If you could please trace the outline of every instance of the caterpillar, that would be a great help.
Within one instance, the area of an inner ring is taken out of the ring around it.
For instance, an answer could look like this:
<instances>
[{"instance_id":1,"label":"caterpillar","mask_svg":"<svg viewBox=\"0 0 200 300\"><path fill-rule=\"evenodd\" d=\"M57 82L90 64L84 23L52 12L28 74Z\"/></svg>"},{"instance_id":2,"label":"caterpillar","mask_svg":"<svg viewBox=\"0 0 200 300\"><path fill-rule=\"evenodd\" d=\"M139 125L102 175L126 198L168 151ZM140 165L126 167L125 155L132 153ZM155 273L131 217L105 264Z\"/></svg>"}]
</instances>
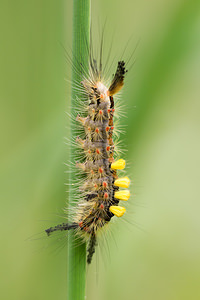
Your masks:
<instances>
[{"instance_id":1,"label":"caterpillar","mask_svg":"<svg viewBox=\"0 0 200 300\"><path fill-rule=\"evenodd\" d=\"M85 115L78 113L76 120L84 130L84 139L77 135L76 142L84 155L84 161L76 161L76 168L84 174L81 186L79 186L80 198L78 203L71 218L71 222L63 223L45 230L48 236L57 231L61 231L74 230L83 241L87 241L87 263L90 264L97 244L97 237L102 228L109 223L114 216L122 217L126 210L124 207L119 205L119 200L126 201L130 198L130 191L125 189L129 187L130 179L126 176L118 179L117 170L125 169L125 160L121 159L115 160L114 127L114 123L115 105L114 96L122 89L127 71L125 60L118 61L116 71L108 87L104 83L102 72L102 68L101 57L99 65L90 54L89 67L89 71L81 83L82 88L86 98L86 104ZM82 111L85 104L85 102L82 106ZM125 188L120 190L119 188Z\"/></svg>"}]
</instances>

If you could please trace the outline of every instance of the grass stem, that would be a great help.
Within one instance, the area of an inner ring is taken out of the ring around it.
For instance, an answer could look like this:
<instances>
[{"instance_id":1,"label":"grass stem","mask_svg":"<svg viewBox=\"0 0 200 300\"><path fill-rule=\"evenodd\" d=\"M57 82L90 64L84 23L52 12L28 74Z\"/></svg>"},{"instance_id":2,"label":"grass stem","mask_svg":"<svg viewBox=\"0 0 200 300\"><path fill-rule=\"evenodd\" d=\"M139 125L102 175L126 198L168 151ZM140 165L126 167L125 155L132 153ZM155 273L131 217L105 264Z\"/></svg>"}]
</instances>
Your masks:
<instances>
[{"instance_id":1,"label":"grass stem","mask_svg":"<svg viewBox=\"0 0 200 300\"><path fill-rule=\"evenodd\" d=\"M81 64L87 72L89 55L88 51L90 36L90 0L73 0L73 47L72 62L73 66L72 71L72 82L80 82L84 79L82 77ZM81 300L85 299L85 290L86 268L86 244L81 243L77 238L71 229L68 236L68 291L67 300ZM81 98L81 95L76 90L72 88L71 97L71 115L73 115L76 107L76 97ZM75 205L74 194L74 190L71 188L69 195L69 206ZM70 149L70 159L73 163L75 159L74 154L76 149L72 142ZM75 125L71 123L71 139L75 137L77 129ZM71 171L70 178L70 184L74 183L75 179L75 173Z\"/></svg>"}]
</instances>

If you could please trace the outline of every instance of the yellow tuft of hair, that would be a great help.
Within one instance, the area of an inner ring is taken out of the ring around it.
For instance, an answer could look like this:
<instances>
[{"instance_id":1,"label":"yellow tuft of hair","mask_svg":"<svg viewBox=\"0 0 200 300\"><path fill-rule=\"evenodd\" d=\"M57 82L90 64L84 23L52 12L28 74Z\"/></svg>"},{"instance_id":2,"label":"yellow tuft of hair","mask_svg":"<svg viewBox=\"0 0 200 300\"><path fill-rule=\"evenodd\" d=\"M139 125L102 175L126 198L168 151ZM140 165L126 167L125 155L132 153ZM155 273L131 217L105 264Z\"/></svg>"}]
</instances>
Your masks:
<instances>
[{"instance_id":1,"label":"yellow tuft of hair","mask_svg":"<svg viewBox=\"0 0 200 300\"><path fill-rule=\"evenodd\" d=\"M123 216L123 215L126 211L127 210L123 207L119 206L110 206L109 210L110 208L110 210L115 216L119 217Z\"/></svg>"},{"instance_id":2,"label":"yellow tuft of hair","mask_svg":"<svg viewBox=\"0 0 200 300\"><path fill-rule=\"evenodd\" d=\"M124 188L128 188L130 184L130 179L127 177L122 177L124 178L119 178L115 180L114 185L120 187Z\"/></svg>"},{"instance_id":3,"label":"yellow tuft of hair","mask_svg":"<svg viewBox=\"0 0 200 300\"><path fill-rule=\"evenodd\" d=\"M128 190L122 190L120 191L116 191L114 195L115 198L121 200L127 201L130 197L130 191Z\"/></svg>"},{"instance_id":4,"label":"yellow tuft of hair","mask_svg":"<svg viewBox=\"0 0 200 300\"><path fill-rule=\"evenodd\" d=\"M116 161L111 164L111 169L113 169L120 170L125 168L125 165L126 163L124 159L120 159Z\"/></svg>"}]
</instances>

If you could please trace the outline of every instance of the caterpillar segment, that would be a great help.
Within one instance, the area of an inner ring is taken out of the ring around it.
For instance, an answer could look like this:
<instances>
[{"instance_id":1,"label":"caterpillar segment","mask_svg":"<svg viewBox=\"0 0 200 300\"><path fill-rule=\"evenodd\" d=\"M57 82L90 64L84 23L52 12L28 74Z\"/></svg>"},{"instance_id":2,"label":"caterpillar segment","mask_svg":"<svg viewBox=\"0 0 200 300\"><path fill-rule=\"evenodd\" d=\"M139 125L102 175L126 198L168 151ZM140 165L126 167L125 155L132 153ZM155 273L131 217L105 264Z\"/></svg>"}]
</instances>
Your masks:
<instances>
[{"instance_id":1,"label":"caterpillar segment","mask_svg":"<svg viewBox=\"0 0 200 300\"><path fill-rule=\"evenodd\" d=\"M127 72L124 61L119 61L116 72L108 89L101 81L100 72L92 69L92 63L90 67L92 75L90 80L85 80L81 82L84 89L88 96L89 104L87 108L86 117L82 117L79 113L76 119L83 127L85 132L85 138L84 140L77 136L76 141L79 147L83 149L85 156L85 162L76 162L76 167L85 174L85 179L79 190L83 195L82 199L77 205L75 213L71 224L65 223L50 228L46 230L47 235L59 230L63 231L72 229L76 230L77 234L88 241L87 252L87 263L90 264L97 244L97 232L108 223L113 216L121 217L125 213L126 209L118 205L120 200L127 201L131 193L127 190L119 190L119 188L129 188L130 181L128 177L118 178L117 171L125 168L125 159L114 160L114 144L113 140L114 122L113 118L115 112L113 95L119 92L123 86L124 82L124 77Z\"/></svg>"}]
</instances>

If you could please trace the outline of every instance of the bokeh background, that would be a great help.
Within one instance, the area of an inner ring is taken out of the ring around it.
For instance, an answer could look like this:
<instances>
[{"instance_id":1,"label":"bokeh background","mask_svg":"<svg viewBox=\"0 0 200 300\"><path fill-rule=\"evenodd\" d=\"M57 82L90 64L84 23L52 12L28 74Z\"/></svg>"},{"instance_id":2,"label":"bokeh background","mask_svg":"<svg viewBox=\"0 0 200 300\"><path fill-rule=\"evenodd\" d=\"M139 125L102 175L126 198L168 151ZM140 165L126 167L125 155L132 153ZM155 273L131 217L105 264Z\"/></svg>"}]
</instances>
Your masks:
<instances>
[{"instance_id":1,"label":"bokeh background","mask_svg":"<svg viewBox=\"0 0 200 300\"><path fill-rule=\"evenodd\" d=\"M108 248L101 244L92 265L87 271L87 300L135 299L140 300L167 300L200 299L200 199L199 195L200 143L199 137L200 123L199 79L200 73L200 2L193 0L131 0L118 1L96 0L92 2L93 35L99 36L98 29L106 22L106 38L109 40L114 32L113 49L122 53L128 40L128 53L132 53L136 39L140 39L140 44L136 53L137 62L128 75L122 98L125 108L126 117L121 119L121 124L126 126L126 133L122 138L122 148L129 150L125 155L129 163L128 172L133 181L131 188L133 196L126 205L127 211L126 217L111 225L113 229L111 237L107 239ZM67 254L66 239L54 239L53 244L47 245L47 240L41 232L46 228L61 221L60 215L67 199L65 186L68 157L68 146L64 144L64 137L68 136L68 118L65 112L69 111L70 85L64 79L70 77L70 66L66 63L64 47L70 54L72 25L72 1L34 0L5 1L0 0L0 30L1 34L0 59L0 70L1 176L0 184L1 202L1 260L0 269L1 299L39 300L44 299L66 299Z\"/></svg>"}]
</instances>

